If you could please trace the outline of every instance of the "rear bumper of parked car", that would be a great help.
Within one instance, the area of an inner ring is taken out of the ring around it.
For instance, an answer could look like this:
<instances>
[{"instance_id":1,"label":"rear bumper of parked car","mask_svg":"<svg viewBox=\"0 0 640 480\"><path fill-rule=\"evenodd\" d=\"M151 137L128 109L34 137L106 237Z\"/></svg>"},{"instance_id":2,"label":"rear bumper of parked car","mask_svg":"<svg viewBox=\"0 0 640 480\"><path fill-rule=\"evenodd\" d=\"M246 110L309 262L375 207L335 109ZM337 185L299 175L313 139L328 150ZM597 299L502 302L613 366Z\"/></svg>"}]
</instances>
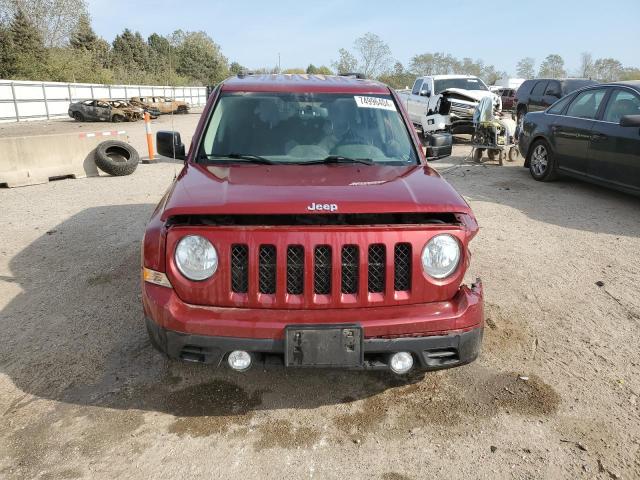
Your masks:
<instances>
[{"instance_id":1,"label":"rear bumper of parked car","mask_svg":"<svg viewBox=\"0 0 640 480\"><path fill-rule=\"evenodd\" d=\"M254 352L263 360L282 360L285 348L285 328L290 325L308 325L327 326L342 324L352 324L362 327L364 360L363 368L388 369L383 358L390 353L402 351L412 352L418 369L431 370L459 366L473 361L479 354L484 325L482 284L478 282L470 287L462 286L451 301L420 304L364 308L291 310L271 309L224 308L189 305L180 300L173 289L147 283L143 284L143 301L147 327L155 345L171 358L220 365L228 353L235 350Z\"/></svg>"}]
</instances>

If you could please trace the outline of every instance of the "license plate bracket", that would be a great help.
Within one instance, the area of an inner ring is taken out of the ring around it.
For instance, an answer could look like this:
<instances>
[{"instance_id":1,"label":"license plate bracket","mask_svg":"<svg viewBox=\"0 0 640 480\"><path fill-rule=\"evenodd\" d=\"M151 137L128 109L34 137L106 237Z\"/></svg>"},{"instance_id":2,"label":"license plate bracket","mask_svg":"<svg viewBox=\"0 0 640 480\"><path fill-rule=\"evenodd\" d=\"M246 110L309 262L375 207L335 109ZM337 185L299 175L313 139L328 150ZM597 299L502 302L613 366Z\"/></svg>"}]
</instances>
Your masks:
<instances>
[{"instance_id":1,"label":"license plate bracket","mask_svg":"<svg viewBox=\"0 0 640 480\"><path fill-rule=\"evenodd\" d=\"M358 325L348 324L350 325L292 325L285 328L285 367L336 367L355 368L363 366L363 339L362 328Z\"/></svg>"}]
</instances>

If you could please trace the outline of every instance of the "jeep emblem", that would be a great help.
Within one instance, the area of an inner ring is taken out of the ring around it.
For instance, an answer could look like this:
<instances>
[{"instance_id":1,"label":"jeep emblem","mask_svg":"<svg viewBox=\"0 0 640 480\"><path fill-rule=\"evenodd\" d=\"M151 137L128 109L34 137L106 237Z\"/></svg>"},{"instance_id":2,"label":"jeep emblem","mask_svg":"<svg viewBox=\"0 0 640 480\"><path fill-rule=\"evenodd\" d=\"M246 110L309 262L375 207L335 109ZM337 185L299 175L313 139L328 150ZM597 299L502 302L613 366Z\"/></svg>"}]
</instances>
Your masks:
<instances>
[{"instance_id":1,"label":"jeep emblem","mask_svg":"<svg viewBox=\"0 0 640 480\"><path fill-rule=\"evenodd\" d=\"M338 208L337 204L329 204L311 203L307 208L307 210L312 211L327 211L334 212L338 210Z\"/></svg>"}]
</instances>

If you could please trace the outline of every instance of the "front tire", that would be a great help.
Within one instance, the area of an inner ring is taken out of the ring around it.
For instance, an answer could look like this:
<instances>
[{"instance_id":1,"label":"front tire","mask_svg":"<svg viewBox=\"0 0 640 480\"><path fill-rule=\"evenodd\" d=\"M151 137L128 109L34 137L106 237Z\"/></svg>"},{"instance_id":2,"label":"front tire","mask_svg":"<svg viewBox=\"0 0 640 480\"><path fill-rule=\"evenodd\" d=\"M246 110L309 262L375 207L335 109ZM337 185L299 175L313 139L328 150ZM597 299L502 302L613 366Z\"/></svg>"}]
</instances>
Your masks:
<instances>
[{"instance_id":1,"label":"front tire","mask_svg":"<svg viewBox=\"0 0 640 480\"><path fill-rule=\"evenodd\" d=\"M553 153L548 143L544 140L536 140L529 149L528 158L529 170L533 178L538 181L546 182L555 180L557 178L556 165Z\"/></svg>"}]
</instances>

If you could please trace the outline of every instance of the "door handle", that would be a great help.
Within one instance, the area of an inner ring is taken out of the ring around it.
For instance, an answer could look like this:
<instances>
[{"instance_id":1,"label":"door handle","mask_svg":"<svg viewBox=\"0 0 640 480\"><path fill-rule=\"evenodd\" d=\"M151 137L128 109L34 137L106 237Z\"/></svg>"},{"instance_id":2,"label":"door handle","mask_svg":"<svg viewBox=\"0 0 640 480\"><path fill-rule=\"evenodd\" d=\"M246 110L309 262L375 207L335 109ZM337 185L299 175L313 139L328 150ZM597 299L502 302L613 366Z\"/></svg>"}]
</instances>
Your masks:
<instances>
[{"instance_id":1,"label":"door handle","mask_svg":"<svg viewBox=\"0 0 640 480\"><path fill-rule=\"evenodd\" d=\"M595 142L599 142L606 141L608 138L608 136L604 134L597 133L591 135L591 141Z\"/></svg>"}]
</instances>

